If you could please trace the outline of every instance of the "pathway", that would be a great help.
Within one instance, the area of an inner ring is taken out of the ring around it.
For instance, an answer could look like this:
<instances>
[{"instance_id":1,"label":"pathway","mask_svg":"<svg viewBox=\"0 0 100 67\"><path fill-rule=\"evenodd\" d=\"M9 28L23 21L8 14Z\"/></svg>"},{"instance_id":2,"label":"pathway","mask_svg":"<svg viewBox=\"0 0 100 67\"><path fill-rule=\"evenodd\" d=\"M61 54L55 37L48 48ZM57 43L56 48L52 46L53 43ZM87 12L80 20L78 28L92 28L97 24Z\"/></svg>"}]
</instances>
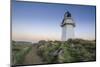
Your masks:
<instances>
[{"instance_id":1,"label":"pathway","mask_svg":"<svg viewBox=\"0 0 100 67\"><path fill-rule=\"evenodd\" d=\"M42 60L37 54L37 48L34 46L32 46L32 48L29 53L25 56L25 60L24 60L23 64L43 64Z\"/></svg>"}]
</instances>

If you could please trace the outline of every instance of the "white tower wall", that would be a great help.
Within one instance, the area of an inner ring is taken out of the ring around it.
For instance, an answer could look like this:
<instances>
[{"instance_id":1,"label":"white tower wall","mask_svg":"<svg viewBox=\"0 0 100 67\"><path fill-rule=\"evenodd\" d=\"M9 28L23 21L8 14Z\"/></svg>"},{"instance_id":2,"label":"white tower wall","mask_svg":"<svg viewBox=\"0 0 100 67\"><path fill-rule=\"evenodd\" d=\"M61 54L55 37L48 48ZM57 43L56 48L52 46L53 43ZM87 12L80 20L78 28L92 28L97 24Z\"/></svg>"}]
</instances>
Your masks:
<instances>
[{"instance_id":1,"label":"white tower wall","mask_svg":"<svg viewBox=\"0 0 100 67\"><path fill-rule=\"evenodd\" d=\"M64 25L66 26L62 27L62 41L66 41L71 38L73 39L74 37L74 27L71 25Z\"/></svg>"}]
</instances>

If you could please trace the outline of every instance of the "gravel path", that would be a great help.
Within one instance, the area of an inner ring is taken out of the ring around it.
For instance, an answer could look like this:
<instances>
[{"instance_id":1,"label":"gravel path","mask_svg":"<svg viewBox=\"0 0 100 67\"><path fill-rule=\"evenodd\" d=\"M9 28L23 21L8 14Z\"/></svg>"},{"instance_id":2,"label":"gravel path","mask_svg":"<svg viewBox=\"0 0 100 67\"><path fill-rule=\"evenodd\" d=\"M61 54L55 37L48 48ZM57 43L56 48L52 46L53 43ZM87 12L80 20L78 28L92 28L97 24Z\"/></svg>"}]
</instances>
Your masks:
<instances>
[{"instance_id":1,"label":"gravel path","mask_svg":"<svg viewBox=\"0 0 100 67\"><path fill-rule=\"evenodd\" d=\"M25 56L25 60L24 60L23 64L43 64L42 60L37 54L37 48L34 46L32 46L32 48L29 53Z\"/></svg>"}]
</instances>

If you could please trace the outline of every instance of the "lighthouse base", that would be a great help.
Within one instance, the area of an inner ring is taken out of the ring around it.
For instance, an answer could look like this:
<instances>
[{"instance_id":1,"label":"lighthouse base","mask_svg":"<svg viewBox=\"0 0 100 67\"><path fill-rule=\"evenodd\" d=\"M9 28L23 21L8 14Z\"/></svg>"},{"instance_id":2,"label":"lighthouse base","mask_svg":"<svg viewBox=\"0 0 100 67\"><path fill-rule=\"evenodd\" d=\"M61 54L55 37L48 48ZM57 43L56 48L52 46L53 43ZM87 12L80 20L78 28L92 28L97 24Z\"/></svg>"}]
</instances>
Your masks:
<instances>
[{"instance_id":1,"label":"lighthouse base","mask_svg":"<svg viewBox=\"0 0 100 67\"><path fill-rule=\"evenodd\" d=\"M74 39L74 27L71 25L66 25L62 27L62 41L67 41L69 39Z\"/></svg>"}]
</instances>

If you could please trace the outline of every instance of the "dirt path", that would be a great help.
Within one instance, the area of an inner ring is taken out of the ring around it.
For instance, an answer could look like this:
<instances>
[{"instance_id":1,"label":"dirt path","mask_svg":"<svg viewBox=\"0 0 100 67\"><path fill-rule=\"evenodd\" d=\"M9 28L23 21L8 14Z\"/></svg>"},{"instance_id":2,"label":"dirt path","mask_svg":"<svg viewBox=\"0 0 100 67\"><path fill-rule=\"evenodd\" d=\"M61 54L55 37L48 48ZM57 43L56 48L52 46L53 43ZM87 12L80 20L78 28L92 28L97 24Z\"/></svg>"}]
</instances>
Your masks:
<instances>
[{"instance_id":1,"label":"dirt path","mask_svg":"<svg viewBox=\"0 0 100 67\"><path fill-rule=\"evenodd\" d=\"M34 46L32 46L32 48L28 54L27 54L23 63L24 64L39 64L43 63L41 58L37 55L37 48Z\"/></svg>"}]
</instances>

